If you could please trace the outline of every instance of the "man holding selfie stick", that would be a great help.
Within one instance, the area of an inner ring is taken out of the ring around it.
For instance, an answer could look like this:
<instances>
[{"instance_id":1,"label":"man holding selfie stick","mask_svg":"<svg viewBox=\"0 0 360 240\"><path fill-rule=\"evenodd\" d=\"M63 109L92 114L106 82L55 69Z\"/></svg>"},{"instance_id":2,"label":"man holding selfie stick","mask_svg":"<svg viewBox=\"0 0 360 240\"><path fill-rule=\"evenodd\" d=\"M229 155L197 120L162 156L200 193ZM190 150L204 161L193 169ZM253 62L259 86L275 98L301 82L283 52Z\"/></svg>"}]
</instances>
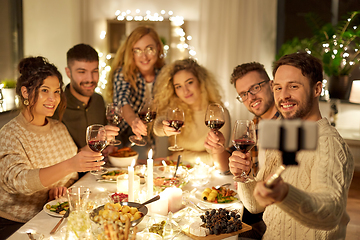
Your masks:
<instances>
[{"instance_id":1,"label":"man holding selfie stick","mask_svg":"<svg viewBox=\"0 0 360 240\"><path fill-rule=\"evenodd\" d=\"M349 217L346 211L347 194L352 179L354 168L354 161L348 146L334 127L332 127L326 118L322 118L319 107L319 98L322 88L322 67L320 61L307 53L294 53L283 57L275 63L273 71L274 79L273 90L276 107L284 119L298 119L316 122L318 130L317 148L313 151L302 150L296 153L297 166L287 166L281 177L276 179L270 188L266 186L266 182L283 163L280 150L266 150L265 159L265 166L261 168L254 182L238 183L238 192L246 208L253 213L264 211L263 219L267 228L262 239L345 239L347 225L349 221ZM250 168L249 155L237 154L236 156L232 155L229 159L230 170L235 176Z\"/></svg>"}]
</instances>

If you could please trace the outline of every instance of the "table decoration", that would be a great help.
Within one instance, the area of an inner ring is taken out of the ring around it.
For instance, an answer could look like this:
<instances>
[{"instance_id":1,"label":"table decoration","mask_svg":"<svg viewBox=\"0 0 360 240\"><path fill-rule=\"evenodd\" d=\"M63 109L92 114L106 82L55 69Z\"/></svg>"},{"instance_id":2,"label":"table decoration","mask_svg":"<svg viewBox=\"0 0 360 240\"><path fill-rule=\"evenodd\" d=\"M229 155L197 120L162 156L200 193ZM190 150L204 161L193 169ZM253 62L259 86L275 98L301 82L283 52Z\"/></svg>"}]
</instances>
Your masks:
<instances>
[{"instance_id":1,"label":"table decoration","mask_svg":"<svg viewBox=\"0 0 360 240\"><path fill-rule=\"evenodd\" d=\"M159 200L155 202L150 205L151 206L150 209L152 213L159 214L165 216L168 214L168 199L165 193L163 192L158 195L160 195L160 199Z\"/></svg>"},{"instance_id":2,"label":"table decoration","mask_svg":"<svg viewBox=\"0 0 360 240\"><path fill-rule=\"evenodd\" d=\"M124 193L130 195L129 190L129 174L124 174L117 177L117 193ZM140 177L136 175L133 175L133 179L132 183L133 183L132 189L132 193L134 198L134 202L136 200L138 200L140 191ZM130 198L129 195L128 197Z\"/></svg>"},{"instance_id":3,"label":"table decoration","mask_svg":"<svg viewBox=\"0 0 360 240\"><path fill-rule=\"evenodd\" d=\"M202 186L208 183L211 177L211 171L215 168L213 168L206 164L202 162L201 162L200 158L198 158L196 159L196 163L194 166L191 170L189 170L190 175L189 177L192 182L192 185L195 186Z\"/></svg>"},{"instance_id":4,"label":"table decoration","mask_svg":"<svg viewBox=\"0 0 360 240\"><path fill-rule=\"evenodd\" d=\"M173 187L169 187L171 188L166 188L163 193L164 194L165 194L168 200L168 211L174 213L178 211L183 207L182 202L182 190L179 188Z\"/></svg>"},{"instance_id":5,"label":"table decoration","mask_svg":"<svg viewBox=\"0 0 360 240\"><path fill-rule=\"evenodd\" d=\"M151 148L148 153L147 166L147 198L151 198L154 194L153 187L153 163L152 154L153 150Z\"/></svg>"}]
</instances>

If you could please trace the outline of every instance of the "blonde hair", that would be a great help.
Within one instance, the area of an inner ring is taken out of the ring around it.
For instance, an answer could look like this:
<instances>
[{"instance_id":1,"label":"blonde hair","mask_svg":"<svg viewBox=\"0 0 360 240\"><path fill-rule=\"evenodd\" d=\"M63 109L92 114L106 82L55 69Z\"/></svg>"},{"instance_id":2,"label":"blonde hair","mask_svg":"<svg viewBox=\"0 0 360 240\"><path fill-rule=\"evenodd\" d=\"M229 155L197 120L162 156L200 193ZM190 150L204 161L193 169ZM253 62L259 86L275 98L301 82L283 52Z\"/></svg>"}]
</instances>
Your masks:
<instances>
[{"instance_id":1,"label":"blonde hair","mask_svg":"<svg viewBox=\"0 0 360 240\"><path fill-rule=\"evenodd\" d=\"M221 87L210 72L205 68L201 66L193 59L185 59L183 60L178 60L170 64L163 67L157 78L154 88L154 100L158 107L158 111L159 115L165 116L168 109L177 107L185 111L185 125L190 126L193 122L193 110L176 95L175 89L173 83L173 76L180 71L184 70L193 74L199 81L201 93L202 109L205 109L209 103L218 103L223 106L221 99L220 91ZM187 128L182 128L182 134L177 137L186 137L188 134Z\"/></svg>"},{"instance_id":2,"label":"blonde hair","mask_svg":"<svg viewBox=\"0 0 360 240\"><path fill-rule=\"evenodd\" d=\"M146 26L140 26L135 29L120 46L111 65L111 69L108 76L108 82L106 88L106 100L110 102L113 97L113 87L114 77L115 73L119 67L122 67L122 72L124 76L124 80L130 83L131 87L137 90L136 81L136 75L139 71L135 63L133 53L133 46L143 37L148 34L152 37L156 44L158 49L157 56L157 60L153 68L161 69L165 64L164 58L163 45L157 33L153 28Z\"/></svg>"}]
</instances>

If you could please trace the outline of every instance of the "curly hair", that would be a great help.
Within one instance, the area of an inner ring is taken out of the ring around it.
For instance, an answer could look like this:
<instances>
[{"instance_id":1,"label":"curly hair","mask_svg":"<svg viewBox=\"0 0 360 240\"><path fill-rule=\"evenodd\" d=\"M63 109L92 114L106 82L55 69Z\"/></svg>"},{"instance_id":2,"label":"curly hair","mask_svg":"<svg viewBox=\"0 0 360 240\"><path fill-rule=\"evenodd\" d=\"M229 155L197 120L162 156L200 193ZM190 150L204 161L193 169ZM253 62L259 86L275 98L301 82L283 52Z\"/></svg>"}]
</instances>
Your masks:
<instances>
[{"instance_id":1,"label":"curly hair","mask_svg":"<svg viewBox=\"0 0 360 240\"><path fill-rule=\"evenodd\" d=\"M182 60L178 60L162 68L157 78L154 88L154 101L158 107L158 113L161 115L166 115L167 108L173 108L177 107L184 110L185 116L185 124L189 125L193 123L193 110L176 95L173 80L174 75L180 71L184 70L193 74L199 81L201 92L201 100L202 108L205 109L209 103L218 103L223 106L221 99L220 91L221 87L210 72L205 68L201 66L193 59L186 59ZM185 127L179 137L184 137L188 134Z\"/></svg>"},{"instance_id":2,"label":"curly hair","mask_svg":"<svg viewBox=\"0 0 360 240\"><path fill-rule=\"evenodd\" d=\"M279 67L283 65L289 65L297 68L301 70L303 76L307 77L310 81L310 86L314 87L318 81L322 82L323 80L323 70L321 61L315 57L305 52L298 52L300 53L295 53L287 55L282 56L279 60L274 63L273 71L273 75L275 78L275 74Z\"/></svg>"},{"instance_id":3,"label":"curly hair","mask_svg":"<svg viewBox=\"0 0 360 240\"><path fill-rule=\"evenodd\" d=\"M270 79L263 65L257 62L249 62L251 63L246 63L239 65L238 66L234 68L233 72L231 75L230 83L234 85L236 88L236 80L242 77L248 73L254 71L258 72L263 79L266 80L270 80Z\"/></svg>"},{"instance_id":4,"label":"curly hair","mask_svg":"<svg viewBox=\"0 0 360 240\"><path fill-rule=\"evenodd\" d=\"M148 34L150 35L155 42L159 50L157 60L154 67L161 69L165 64L164 58L163 45L157 33L153 28L146 26L140 26L135 29L120 46L111 65L111 69L108 76L108 81L106 87L106 98L109 102L113 96L113 87L114 75L116 71L120 67L122 67L122 72L124 75L124 80L130 83L131 86L137 91L136 80L136 75L139 71L135 63L133 53L133 46L143 37Z\"/></svg>"},{"instance_id":5,"label":"curly hair","mask_svg":"<svg viewBox=\"0 0 360 240\"><path fill-rule=\"evenodd\" d=\"M54 76L58 78L60 85L60 91L61 89L60 98L60 102L58 107L59 115L60 122L66 107L66 99L65 95L63 91L63 85L64 85L61 73L58 70L56 66L48 62L46 58L40 56L36 57L31 57L25 58L21 60L18 66L18 70L20 74L17 80L16 89L16 94L20 97L21 109L28 107L33 120L34 116L32 112L38 99L39 89L47 77ZM26 87L28 94L29 105L27 106L24 105L24 97L22 96L21 89L23 86Z\"/></svg>"}]
</instances>

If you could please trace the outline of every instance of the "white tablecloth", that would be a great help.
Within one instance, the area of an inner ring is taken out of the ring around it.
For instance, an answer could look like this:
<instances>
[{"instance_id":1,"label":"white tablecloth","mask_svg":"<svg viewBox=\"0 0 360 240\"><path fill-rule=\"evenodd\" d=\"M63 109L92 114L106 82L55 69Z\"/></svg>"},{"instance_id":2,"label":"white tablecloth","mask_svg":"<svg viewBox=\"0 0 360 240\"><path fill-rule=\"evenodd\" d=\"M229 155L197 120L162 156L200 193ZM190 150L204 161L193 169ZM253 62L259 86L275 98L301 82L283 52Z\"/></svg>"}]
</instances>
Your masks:
<instances>
[{"instance_id":1,"label":"white tablecloth","mask_svg":"<svg viewBox=\"0 0 360 240\"><path fill-rule=\"evenodd\" d=\"M56 234L50 236L50 232L60 219L55 217L49 216L46 212L42 211L28 222L16 232L7 239L14 240L25 240L29 239L26 233L30 231L38 233L34 235L36 240L43 239L60 240L63 235L64 230L66 225L67 220L64 220ZM80 186L88 186L91 190L91 195L94 196L103 194L107 194L110 192L116 192L116 183L98 182L96 180L96 176L88 173L73 185ZM209 182L206 186L215 186L220 185L225 183L229 183L233 184L232 175L225 176L218 173L214 171ZM191 180L188 184L183 187L183 191L190 191L194 189L194 185L193 187ZM235 207L241 211L242 211L243 205L240 203L236 203ZM183 236L178 236L177 239L191 239L183 234L180 234ZM196 198L191 198L191 201L196 203L200 201ZM140 222L139 227L139 231L141 231L143 227ZM232 237L226 239L237 239L237 235Z\"/></svg>"}]
</instances>

